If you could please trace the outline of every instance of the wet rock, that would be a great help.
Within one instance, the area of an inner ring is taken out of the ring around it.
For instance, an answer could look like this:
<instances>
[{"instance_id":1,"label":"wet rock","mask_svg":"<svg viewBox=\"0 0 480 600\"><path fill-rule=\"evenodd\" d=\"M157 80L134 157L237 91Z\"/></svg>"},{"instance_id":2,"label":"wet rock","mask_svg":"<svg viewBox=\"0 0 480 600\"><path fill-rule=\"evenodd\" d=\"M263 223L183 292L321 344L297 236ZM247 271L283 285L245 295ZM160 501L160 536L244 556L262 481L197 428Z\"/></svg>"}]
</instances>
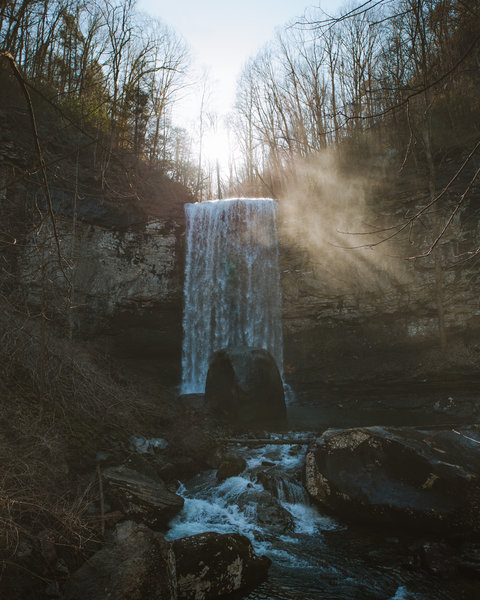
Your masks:
<instances>
[{"instance_id":1,"label":"wet rock","mask_svg":"<svg viewBox=\"0 0 480 600\"><path fill-rule=\"evenodd\" d=\"M408 526L449 536L480 535L480 518L478 510L480 503L480 432L477 426L456 430L424 430L405 428L389 428L371 427L328 431L307 451L305 467L305 482L308 493L314 500L346 518L394 528Z\"/></svg>"},{"instance_id":2,"label":"wet rock","mask_svg":"<svg viewBox=\"0 0 480 600\"><path fill-rule=\"evenodd\" d=\"M206 383L205 396L208 407L227 418L236 422L247 423L279 420L285 418L286 412L283 385L281 377L274 359L266 350L240 346L220 350L214 353L209 366Z\"/></svg>"},{"instance_id":3,"label":"wet rock","mask_svg":"<svg viewBox=\"0 0 480 600\"><path fill-rule=\"evenodd\" d=\"M480 543L466 543L461 549L460 553L457 558L457 564L460 571L469 576L480 578Z\"/></svg>"},{"instance_id":4,"label":"wet rock","mask_svg":"<svg viewBox=\"0 0 480 600\"><path fill-rule=\"evenodd\" d=\"M253 587L266 578L271 561L266 557L260 557L256 555L249 539L239 534L221 534L213 532L208 532L173 541L172 546L176 560L178 599L207 600L215 598L249 587Z\"/></svg>"},{"instance_id":5,"label":"wet rock","mask_svg":"<svg viewBox=\"0 0 480 600\"><path fill-rule=\"evenodd\" d=\"M279 474L272 470L260 471L257 474L257 482L261 483L265 490L280 500L294 503L297 502L308 502L308 499L302 486L284 476Z\"/></svg>"},{"instance_id":6,"label":"wet rock","mask_svg":"<svg viewBox=\"0 0 480 600\"><path fill-rule=\"evenodd\" d=\"M280 503L278 499L268 492L264 490L259 490L252 488L245 491L237 500L238 505L243 511L247 508L255 514L255 519L258 525L263 528L267 528L280 534L293 531L294 527L293 517Z\"/></svg>"},{"instance_id":7,"label":"wet rock","mask_svg":"<svg viewBox=\"0 0 480 600\"><path fill-rule=\"evenodd\" d=\"M183 498L168 490L163 481L156 481L131 469L123 467L108 468L102 473L105 484L105 495L114 509L120 511L130 518L144 523L154 528L164 527L168 520L180 511L184 503Z\"/></svg>"},{"instance_id":8,"label":"wet rock","mask_svg":"<svg viewBox=\"0 0 480 600\"><path fill-rule=\"evenodd\" d=\"M216 474L216 478L220 481L222 481L230 477L237 476L246 468L247 464L243 457L231 455L224 458L224 459L220 464Z\"/></svg>"},{"instance_id":9,"label":"wet rock","mask_svg":"<svg viewBox=\"0 0 480 600\"><path fill-rule=\"evenodd\" d=\"M278 489L280 484L281 476L273 473L269 471L262 470L257 473L257 482L262 484L265 490L274 496L278 498Z\"/></svg>"},{"instance_id":10,"label":"wet rock","mask_svg":"<svg viewBox=\"0 0 480 600\"><path fill-rule=\"evenodd\" d=\"M204 412L206 408L206 404L205 395L200 393L192 393L188 394L183 394L178 397L178 402L182 404L187 411L196 412Z\"/></svg>"},{"instance_id":11,"label":"wet rock","mask_svg":"<svg viewBox=\"0 0 480 600\"><path fill-rule=\"evenodd\" d=\"M144 525L137 525L128 521L117 526L113 540L104 548L95 554L72 576L65 589L65 600L176 600L175 558L170 545L159 534L154 532Z\"/></svg>"},{"instance_id":12,"label":"wet rock","mask_svg":"<svg viewBox=\"0 0 480 600\"><path fill-rule=\"evenodd\" d=\"M263 528L267 528L271 531L275 531L280 534L294 531L294 524L292 515L278 503L274 502L269 503L265 496L265 500L262 498L256 506L256 519L259 525Z\"/></svg>"}]
</instances>

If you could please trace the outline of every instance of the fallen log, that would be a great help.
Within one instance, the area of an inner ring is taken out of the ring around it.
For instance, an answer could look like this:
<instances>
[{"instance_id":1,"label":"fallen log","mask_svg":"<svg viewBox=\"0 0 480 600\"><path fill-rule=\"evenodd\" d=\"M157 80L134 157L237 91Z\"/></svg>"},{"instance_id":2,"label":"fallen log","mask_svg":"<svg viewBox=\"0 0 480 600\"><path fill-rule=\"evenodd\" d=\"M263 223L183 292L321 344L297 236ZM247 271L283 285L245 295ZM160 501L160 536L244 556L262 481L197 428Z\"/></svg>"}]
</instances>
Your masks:
<instances>
[{"instance_id":1,"label":"fallen log","mask_svg":"<svg viewBox=\"0 0 480 600\"><path fill-rule=\"evenodd\" d=\"M256 445L308 445L317 438L291 438L279 439L257 438L220 438L219 442L230 444L241 444L249 446Z\"/></svg>"}]
</instances>

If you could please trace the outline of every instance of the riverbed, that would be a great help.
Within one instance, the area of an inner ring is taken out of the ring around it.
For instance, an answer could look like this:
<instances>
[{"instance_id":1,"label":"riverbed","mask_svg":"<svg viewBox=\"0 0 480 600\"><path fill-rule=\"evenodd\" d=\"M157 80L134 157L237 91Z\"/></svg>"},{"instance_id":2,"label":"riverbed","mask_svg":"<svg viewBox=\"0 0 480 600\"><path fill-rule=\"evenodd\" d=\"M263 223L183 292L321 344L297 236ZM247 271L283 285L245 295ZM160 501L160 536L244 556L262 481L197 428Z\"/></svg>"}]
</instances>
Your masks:
<instances>
[{"instance_id":1,"label":"riverbed","mask_svg":"<svg viewBox=\"0 0 480 600\"><path fill-rule=\"evenodd\" d=\"M480 580L452 573L447 563L437 570L422 563L422 548L426 542L442 542L401 530L379 530L346 523L312 505L302 485L302 470L308 440L320 435L328 421L339 427L372 424L418 425L425 422L428 406L438 406L430 418L436 426L444 426L452 420L450 410L455 406L471 406L468 394L462 400L456 399L443 389L431 389L427 405L420 405L413 390L401 411L400 395L390 394L390 406L378 406L381 395L371 397L371 402L362 410L353 410L354 396L331 393L330 413L325 415L329 400L307 402L307 395L290 400L286 430L262 433L269 438L261 446L238 442L228 445L226 453L244 456L247 466L243 472L222 482L217 480L215 470L206 471L183 483L178 491L185 499L184 509L170 524L168 540L207 531L239 532L250 538L257 553L267 555L272 561L268 579L256 588L236 597L253 600L472 600L480 596ZM345 423L347 413L351 420ZM314 426L306 430L307 423Z\"/></svg>"}]
</instances>

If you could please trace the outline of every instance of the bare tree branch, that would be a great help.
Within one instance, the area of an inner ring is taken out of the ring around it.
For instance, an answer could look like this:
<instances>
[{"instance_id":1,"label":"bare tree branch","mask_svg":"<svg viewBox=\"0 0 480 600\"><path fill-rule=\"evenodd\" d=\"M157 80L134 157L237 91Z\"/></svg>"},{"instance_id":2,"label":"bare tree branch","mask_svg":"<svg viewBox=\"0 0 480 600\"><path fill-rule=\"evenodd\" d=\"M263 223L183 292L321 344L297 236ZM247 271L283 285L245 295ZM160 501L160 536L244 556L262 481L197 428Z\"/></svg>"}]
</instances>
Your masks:
<instances>
[{"instance_id":1,"label":"bare tree branch","mask_svg":"<svg viewBox=\"0 0 480 600\"><path fill-rule=\"evenodd\" d=\"M393 230L392 234L376 242L354 246L345 246L334 244L330 244L337 247L346 249L371 248L383 243L391 239L403 231L412 223L417 220L445 195L470 161L480 147L480 139L476 144L460 167L439 194L435 196L432 200L419 210L404 223L395 225L391 227L365 232L347 232L339 231L337 232L346 235L353 235L357 236L366 235L374 235ZM464 192L461 197L460 204L461 204L478 176L479 170L477 171ZM433 245L437 245L438 241Z\"/></svg>"},{"instance_id":2,"label":"bare tree branch","mask_svg":"<svg viewBox=\"0 0 480 600\"><path fill-rule=\"evenodd\" d=\"M413 259L418 258L422 258L430 255L434 249L438 244L440 240L444 235L464 201L471 188L475 181L478 177L480 173L480 167L479 167L472 178L449 217L444 226L431 245L425 253L415 256L409 258Z\"/></svg>"}]
</instances>

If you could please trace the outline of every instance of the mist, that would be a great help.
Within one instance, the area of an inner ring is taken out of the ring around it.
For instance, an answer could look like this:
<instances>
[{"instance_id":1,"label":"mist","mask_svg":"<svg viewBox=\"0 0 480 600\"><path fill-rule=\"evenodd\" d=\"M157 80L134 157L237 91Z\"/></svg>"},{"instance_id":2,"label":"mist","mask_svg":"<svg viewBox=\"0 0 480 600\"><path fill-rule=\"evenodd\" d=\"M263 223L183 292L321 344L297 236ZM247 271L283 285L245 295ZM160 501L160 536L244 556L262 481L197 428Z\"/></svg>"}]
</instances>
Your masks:
<instances>
[{"instance_id":1,"label":"mist","mask_svg":"<svg viewBox=\"0 0 480 600\"><path fill-rule=\"evenodd\" d=\"M403 236L382 242L391 232L378 232L393 223L380 213L378 200L387 190L387 176L383 169L370 167L361 171L348 165L348 161L339 151L325 150L310 159L297 163L294 177L290 179L279 201L281 230L283 242L305 253L308 258L307 268L311 270L311 277L325 283L329 293L349 294L362 293L385 294L395 288L406 285L411 281L411 265L406 259Z\"/></svg>"}]
</instances>

